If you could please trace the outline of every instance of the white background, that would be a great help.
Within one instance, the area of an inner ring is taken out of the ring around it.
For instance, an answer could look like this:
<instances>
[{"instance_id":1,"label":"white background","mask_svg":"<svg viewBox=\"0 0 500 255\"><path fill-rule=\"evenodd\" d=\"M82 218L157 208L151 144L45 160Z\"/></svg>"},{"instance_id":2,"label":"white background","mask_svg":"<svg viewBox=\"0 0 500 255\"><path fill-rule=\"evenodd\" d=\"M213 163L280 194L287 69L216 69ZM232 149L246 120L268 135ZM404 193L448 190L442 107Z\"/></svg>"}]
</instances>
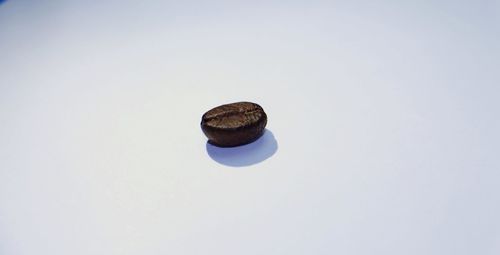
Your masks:
<instances>
[{"instance_id":1,"label":"white background","mask_svg":"<svg viewBox=\"0 0 500 255\"><path fill-rule=\"evenodd\" d=\"M500 3L496 1L323 1L62 1L8 0L0 4L0 255L158 254L474 254L500 254ZM260 103L269 115L268 129L277 143L268 136L250 150L210 157L199 123L202 113L215 106L241 100ZM246 153L260 153L247 164L232 164Z\"/></svg>"}]
</instances>

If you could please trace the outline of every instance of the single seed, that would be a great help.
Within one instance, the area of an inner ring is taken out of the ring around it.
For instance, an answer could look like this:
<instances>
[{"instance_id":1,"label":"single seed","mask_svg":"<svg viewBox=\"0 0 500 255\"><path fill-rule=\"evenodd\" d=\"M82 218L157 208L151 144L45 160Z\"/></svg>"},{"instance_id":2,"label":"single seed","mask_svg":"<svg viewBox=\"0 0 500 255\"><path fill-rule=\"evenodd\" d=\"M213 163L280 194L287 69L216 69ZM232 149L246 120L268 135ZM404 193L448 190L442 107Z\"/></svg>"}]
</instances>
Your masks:
<instances>
[{"instance_id":1,"label":"single seed","mask_svg":"<svg viewBox=\"0 0 500 255\"><path fill-rule=\"evenodd\" d=\"M208 142L216 146L223 147L232 147L250 143L256 140L262 136L267 122L267 116L262 107L257 104L249 102L237 102L216 107L208 111L202 116L201 125L202 130L208 139Z\"/></svg>"}]
</instances>

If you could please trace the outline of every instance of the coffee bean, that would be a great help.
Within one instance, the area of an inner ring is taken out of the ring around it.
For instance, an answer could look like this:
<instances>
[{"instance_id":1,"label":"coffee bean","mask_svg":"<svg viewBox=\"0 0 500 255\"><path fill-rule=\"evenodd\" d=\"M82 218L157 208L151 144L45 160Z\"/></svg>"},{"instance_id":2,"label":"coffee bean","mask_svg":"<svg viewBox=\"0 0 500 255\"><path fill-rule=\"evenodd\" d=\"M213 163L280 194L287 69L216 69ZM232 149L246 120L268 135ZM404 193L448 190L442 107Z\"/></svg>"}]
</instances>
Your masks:
<instances>
[{"instance_id":1,"label":"coffee bean","mask_svg":"<svg viewBox=\"0 0 500 255\"><path fill-rule=\"evenodd\" d=\"M223 147L232 147L250 143L256 140L262 136L267 122L267 116L262 107L257 104L249 102L237 102L216 107L208 111L202 116L201 125L202 130L209 140L208 142L216 146Z\"/></svg>"}]
</instances>

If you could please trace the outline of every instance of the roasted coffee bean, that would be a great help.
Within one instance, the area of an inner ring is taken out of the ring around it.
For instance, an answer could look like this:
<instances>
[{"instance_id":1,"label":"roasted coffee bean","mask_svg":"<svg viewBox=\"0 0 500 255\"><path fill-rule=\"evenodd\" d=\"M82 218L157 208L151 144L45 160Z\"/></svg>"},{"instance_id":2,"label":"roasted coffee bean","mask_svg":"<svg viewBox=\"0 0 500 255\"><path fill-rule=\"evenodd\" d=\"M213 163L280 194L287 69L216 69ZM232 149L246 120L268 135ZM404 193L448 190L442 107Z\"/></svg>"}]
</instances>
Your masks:
<instances>
[{"instance_id":1,"label":"roasted coffee bean","mask_svg":"<svg viewBox=\"0 0 500 255\"><path fill-rule=\"evenodd\" d=\"M232 147L250 143L256 140L262 136L267 122L267 116L262 107L257 104L249 102L236 102L238 103L225 104L211 109L202 116L201 125L202 130L209 140L208 142L216 146L223 147Z\"/></svg>"}]
</instances>

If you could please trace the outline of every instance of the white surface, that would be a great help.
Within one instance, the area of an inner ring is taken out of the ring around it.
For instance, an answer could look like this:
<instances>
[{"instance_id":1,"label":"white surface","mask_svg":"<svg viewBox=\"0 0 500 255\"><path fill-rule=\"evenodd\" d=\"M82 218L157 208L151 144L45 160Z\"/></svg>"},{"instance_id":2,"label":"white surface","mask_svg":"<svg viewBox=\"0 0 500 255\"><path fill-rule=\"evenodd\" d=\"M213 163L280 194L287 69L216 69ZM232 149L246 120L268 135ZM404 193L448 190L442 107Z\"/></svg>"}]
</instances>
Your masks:
<instances>
[{"instance_id":1,"label":"white surface","mask_svg":"<svg viewBox=\"0 0 500 255\"><path fill-rule=\"evenodd\" d=\"M315 254L500 254L500 152L499 1L391 1L351 3L347 1L317 2L277 2L114 1L7 1L0 5L0 255L48 254ZM231 160L210 158L199 124L202 113L216 105L241 100L255 101L262 105L269 115L268 127L276 139L277 150L267 159L238 167L231 166Z\"/></svg>"}]
</instances>

